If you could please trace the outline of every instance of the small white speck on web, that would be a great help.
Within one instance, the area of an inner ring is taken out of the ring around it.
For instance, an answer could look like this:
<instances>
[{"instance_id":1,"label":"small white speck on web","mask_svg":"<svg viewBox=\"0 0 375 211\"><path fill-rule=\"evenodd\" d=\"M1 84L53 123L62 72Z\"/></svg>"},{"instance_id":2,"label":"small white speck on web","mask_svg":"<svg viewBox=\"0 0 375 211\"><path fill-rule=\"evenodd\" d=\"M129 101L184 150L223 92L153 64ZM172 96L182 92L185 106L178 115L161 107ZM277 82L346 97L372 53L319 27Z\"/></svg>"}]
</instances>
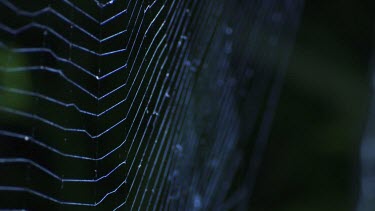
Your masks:
<instances>
[{"instance_id":1,"label":"small white speck on web","mask_svg":"<svg viewBox=\"0 0 375 211\"><path fill-rule=\"evenodd\" d=\"M137 167L140 168L141 168L141 164Z\"/></svg>"},{"instance_id":2,"label":"small white speck on web","mask_svg":"<svg viewBox=\"0 0 375 211\"><path fill-rule=\"evenodd\" d=\"M229 35L233 33L233 29L230 27L226 27L225 29L225 33Z\"/></svg>"},{"instance_id":3,"label":"small white speck on web","mask_svg":"<svg viewBox=\"0 0 375 211\"><path fill-rule=\"evenodd\" d=\"M181 173L177 170L174 170L172 174L173 177L175 177L179 175Z\"/></svg>"},{"instance_id":4,"label":"small white speck on web","mask_svg":"<svg viewBox=\"0 0 375 211\"><path fill-rule=\"evenodd\" d=\"M226 42L224 47L224 51L226 54L230 54L232 51L232 44L233 46L232 42Z\"/></svg>"},{"instance_id":5,"label":"small white speck on web","mask_svg":"<svg viewBox=\"0 0 375 211\"><path fill-rule=\"evenodd\" d=\"M24 139L25 141L29 141L31 139L27 136L25 136Z\"/></svg>"},{"instance_id":6,"label":"small white speck on web","mask_svg":"<svg viewBox=\"0 0 375 211\"><path fill-rule=\"evenodd\" d=\"M182 152L183 148L180 144L178 144L177 143L176 148L179 152Z\"/></svg>"},{"instance_id":7,"label":"small white speck on web","mask_svg":"<svg viewBox=\"0 0 375 211\"><path fill-rule=\"evenodd\" d=\"M192 64L191 61L187 60L184 62L185 65L189 67L193 65Z\"/></svg>"},{"instance_id":8,"label":"small white speck on web","mask_svg":"<svg viewBox=\"0 0 375 211\"><path fill-rule=\"evenodd\" d=\"M194 207L195 208L199 208L197 209L201 208L202 204L201 200L201 196L199 194L195 194L194 197L193 201Z\"/></svg>"}]
</instances>

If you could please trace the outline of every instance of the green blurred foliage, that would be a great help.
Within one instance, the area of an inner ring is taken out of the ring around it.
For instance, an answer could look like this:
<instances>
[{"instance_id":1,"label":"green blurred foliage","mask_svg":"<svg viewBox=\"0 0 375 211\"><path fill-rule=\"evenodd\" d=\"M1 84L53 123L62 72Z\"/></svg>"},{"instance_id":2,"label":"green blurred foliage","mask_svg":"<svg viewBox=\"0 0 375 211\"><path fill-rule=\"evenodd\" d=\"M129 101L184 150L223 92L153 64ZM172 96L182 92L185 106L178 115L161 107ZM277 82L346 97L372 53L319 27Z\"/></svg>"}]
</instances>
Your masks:
<instances>
[{"instance_id":1,"label":"green blurred foliage","mask_svg":"<svg viewBox=\"0 0 375 211\"><path fill-rule=\"evenodd\" d=\"M32 87L32 83L31 72L27 71L21 71L14 73L10 72L15 70L14 68L26 66L27 60L23 54L18 54L2 48L0 51L0 66L2 69L0 72L0 87L16 88L26 90L30 90ZM4 91L0 92L1 103L8 105L14 108L27 110L30 106L32 102L30 97L23 95L16 95L9 92Z\"/></svg>"}]
</instances>

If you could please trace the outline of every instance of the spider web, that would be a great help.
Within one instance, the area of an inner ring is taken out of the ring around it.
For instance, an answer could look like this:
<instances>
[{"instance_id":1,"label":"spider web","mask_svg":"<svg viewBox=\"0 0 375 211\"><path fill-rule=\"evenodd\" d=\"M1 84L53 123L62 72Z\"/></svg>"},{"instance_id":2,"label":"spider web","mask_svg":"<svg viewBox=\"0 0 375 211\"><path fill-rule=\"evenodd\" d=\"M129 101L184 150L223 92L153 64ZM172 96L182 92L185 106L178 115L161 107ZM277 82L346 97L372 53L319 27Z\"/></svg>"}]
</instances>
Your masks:
<instances>
[{"instance_id":1,"label":"spider web","mask_svg":"<svg viewBox=\"0 0 375 211\"><path fill-rule=\"evenodd\" d=\"M44 206L58 208L140 209L154 210L246 208L263 150L282 83L283 71L294 36L302 5L300 1L284 0L249 1L199 0L184 1L142 0L80 1L64 0L44 1L0 0L0 194L1 208L34 209Z\"/></svg>"}]
</instances>

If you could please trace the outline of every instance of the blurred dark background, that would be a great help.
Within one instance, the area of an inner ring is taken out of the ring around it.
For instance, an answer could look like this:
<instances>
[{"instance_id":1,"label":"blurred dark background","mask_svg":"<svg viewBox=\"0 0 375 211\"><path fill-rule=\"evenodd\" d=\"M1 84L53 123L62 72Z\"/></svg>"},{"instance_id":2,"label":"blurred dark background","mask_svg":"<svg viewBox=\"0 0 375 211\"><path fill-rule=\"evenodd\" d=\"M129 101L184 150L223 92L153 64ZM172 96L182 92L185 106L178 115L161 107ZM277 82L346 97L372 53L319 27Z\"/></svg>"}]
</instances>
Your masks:
<instances>
[{"instance_id":1,"label":"blurred dark background","mask_svg":"<svg viewBox=\"0 0 375 211\"><path fill-rule=\"evenodd\" d=\"M367 112L370 99L370 89L369 84L370 76L369 61L372 51L374 32L374 1L306 1L294 49L291 55L280 101L272 128L270 139L257 181L253 198L250 204L254 210L303 211L312 210L354 210L357 202L360 178L359 171L359 149L367 118Z\"/></svg>"}]
</instances>

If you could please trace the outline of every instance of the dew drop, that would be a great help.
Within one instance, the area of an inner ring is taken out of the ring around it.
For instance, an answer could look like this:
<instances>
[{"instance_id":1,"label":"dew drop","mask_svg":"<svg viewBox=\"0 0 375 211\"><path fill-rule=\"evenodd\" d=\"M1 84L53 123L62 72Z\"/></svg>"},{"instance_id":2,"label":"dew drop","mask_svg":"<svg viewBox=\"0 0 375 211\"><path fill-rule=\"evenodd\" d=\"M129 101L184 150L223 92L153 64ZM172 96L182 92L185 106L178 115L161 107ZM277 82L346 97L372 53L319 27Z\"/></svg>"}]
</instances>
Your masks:
<instances>
[{"instance_id":1,"label":"dew drop","mask_svg":"<svg viewBox=\"0 0 375 211\"><path fill-rule=\"evenodd\" d=\"M229 35L233 33L233 29L230 27L226 27L225 29L225 33Z\"/></svg>"},{"instance_id":2,"label":"dew drop","mask_svg":"<svg viewBox=\"0 0 375 211\"><path fill-rule=\"evenodd\" d=\"M177 150L181 152L183 149L183 147L179 144L177 144L176 147Z\"/></svg>"},{"instance_id":3,"label":"dew drop","mask_svg":"<svg viewBox=\"0 0 375 211\"><path fill-rule=\"evenodd\" d=\"M194 205L194 208L201 208L202 204L201 200L201 196L199 194L195 194L194 197L194 203L193 201Z\"/></svg>"}]
</instances>

